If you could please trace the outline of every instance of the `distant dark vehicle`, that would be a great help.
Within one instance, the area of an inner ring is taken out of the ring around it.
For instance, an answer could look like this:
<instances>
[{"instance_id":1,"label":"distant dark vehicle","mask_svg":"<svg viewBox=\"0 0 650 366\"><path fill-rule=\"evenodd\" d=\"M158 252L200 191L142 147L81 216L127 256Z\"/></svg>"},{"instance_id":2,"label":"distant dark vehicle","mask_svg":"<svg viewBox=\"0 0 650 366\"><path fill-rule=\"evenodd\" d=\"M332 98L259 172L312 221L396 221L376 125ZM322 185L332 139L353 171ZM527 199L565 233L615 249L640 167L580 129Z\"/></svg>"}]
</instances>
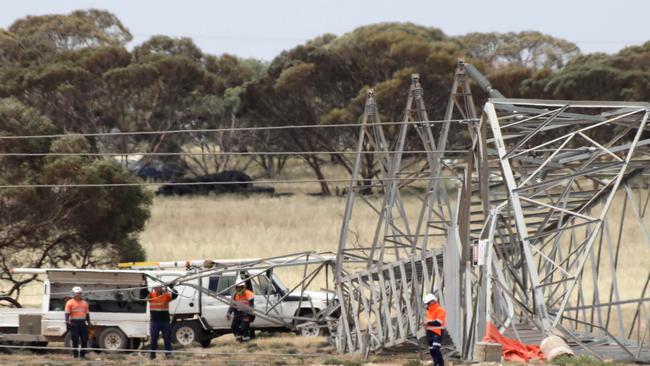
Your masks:
<instances>
[{"instance_id":1,"label":"distant dark vehicle","mask_svg":"<svg viewBox=\"0 0 650 366\"><path fill-rule=\"evenodd\" d=\"M163 162L159 160L153 160L146 162L139 161L130 168L131 171L135 171L139 177L147 181L166 182L176 180L182 178L187 173L188 168L185 162Z\"/></svg>"},{"instance_id":2,"label":"distant dark vehicle","mask_svg":"<svg viewBox=\"0 0 650 366\"><path fill-rule=\"evenodd\" d=\"M240 171L229 170L218 173L195 177L196 178L184 178L174 181L173 184L167 184L163 185L157 190L156 195L168 196L199 195L207 195L211 193L217 194L230 193L261 193L274 194L276 190L272 187L254 187L252 178L245 173ZM181 183L191 183L186 185Z\"/></svg>"}]
</instances>

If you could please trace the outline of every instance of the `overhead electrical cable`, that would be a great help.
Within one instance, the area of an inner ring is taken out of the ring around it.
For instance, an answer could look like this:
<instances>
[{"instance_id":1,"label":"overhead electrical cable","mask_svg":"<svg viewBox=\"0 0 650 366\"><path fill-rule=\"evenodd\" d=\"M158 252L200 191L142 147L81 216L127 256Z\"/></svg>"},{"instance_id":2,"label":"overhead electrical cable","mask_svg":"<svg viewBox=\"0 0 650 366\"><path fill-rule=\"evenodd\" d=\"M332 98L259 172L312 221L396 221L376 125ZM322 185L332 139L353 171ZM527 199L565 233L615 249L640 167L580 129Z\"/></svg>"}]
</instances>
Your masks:
<instances>
[{"instance_id":1,"label":"overhead electrical cable","mask_svg":"<svg viewBox=\"0 0 650 366\"><path fill-rule=\"evenodd\" d=\"M255 127L240 127L209 129L186 129L124 132L120 131L87 133L69 133L55 134L33 135L0 135L0 140L19 139L58 138L65 137L111 137L124 136L147 135L173 134L192 133L205 133L236 132L243 131L247 132L258 131L271 131L297 129L325 129L332 128L363 127L358 123L352 124L306 125L261 126ZM431 120L427 121L390 122L368 123L365 127L382 126L396 126L406 124L411 124L415 126L422 125L452 122L464 122L470 120Z\"/></svg>"},{"instance_id":2,"label":"overhead electrical cable","mask_svg":"<svg viewBox=\"0 0 650 366\"><path fill-rule=\"evenodd\" d=\"M164 185L171 186L190 186L213 185L254 184L286 184L309 183L349 183L353 179L304 179L302 180L271 180L249 181L217 181L195 182L147 182L113 183L80 183L58 184L1 184L0 188L63 188L72 187L76 188L83 187L119 187L152 186L160 186ZM356 181L371 181L375 180L384 181L415 181L420 180L424 181L431 180L460 180L460 178L451 176L445 177L431 177L426 177L383 178L377 179L356 179Z\"/></svg>"}]
</instances>

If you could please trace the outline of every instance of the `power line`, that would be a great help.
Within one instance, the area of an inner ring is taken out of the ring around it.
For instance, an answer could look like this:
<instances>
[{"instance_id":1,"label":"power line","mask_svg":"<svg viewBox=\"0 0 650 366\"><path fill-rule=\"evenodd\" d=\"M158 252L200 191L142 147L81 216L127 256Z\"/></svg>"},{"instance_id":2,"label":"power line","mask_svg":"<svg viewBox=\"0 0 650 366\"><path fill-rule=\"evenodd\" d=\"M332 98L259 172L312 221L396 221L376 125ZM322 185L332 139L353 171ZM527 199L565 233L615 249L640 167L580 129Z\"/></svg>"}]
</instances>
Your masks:
<instances>
[{"instance_id":1,"label":"power line","mask_svg":"<svg viewBox=\"0 0 650 366\"><path fill-rule=\"evenodd\" d=\"M70 152L18 153L0 153L0 156L15 157L31 157L66 156L85 156L108 157L139 156L255 156L259 155L276 156L324 155L331 155L335 154L344 155L369 155L392 154L398 153L410 155L430 153L439 153L458 154L470 152L467 150L455 150L410 150L370 151L288 151L247 151L239 152L227 151L205 152L99 152L95 153L91 152ZM584 151L589 150L586 148L566 148L562 151ZM535 149L539 152L552 152L556 149ZM514 150L518 152L524 150Z\"/></svg>"},{"instance_id":2,"label":"power line","mask_svg":"<svg viewBox=\"0 0 650 366\"><path fill-rule=\"evenodd\" d=\"M96 153L89 152L69 153L62 153L52 152L42 153L0 153L0 156L21 157L36 156L34 157L46 156L100 156L115 157L139 155L146 156L213 156L217 155L234 156L244 156L267 155L275 156L294 155L324 155L329 154L352 155L358 154L363 155L393 154L397 153L413 155L414 154L437 153L467 153L469 150L406 150L402 151L363 151L359 152L353 151L267 151L223 152L130 152L120 153L116 152Z\"/></svg>"},{"instance_id":3,"label":"power line","mask_svg":"<svg viewBox=\"0 0 650 366\"><path fill-rule=\"evenodd\" d=\"M251 181L219 181L197 182L144 182L122 183L82 183L60 184L12 184L0 185L0 188L63 188L72 187L76 188L99 187L123 187L146 186L160 186L164 185L171 186L191 186L214 185L252 184L287 184L310 183L349 183L354 179L305 179L303 180L273 180ZM356 181L370 181L374 180L387 181L446 180L460 180L460 178L451 176L447 177L415 177L393 178L369 179L356 179Z\"/></svg>"},{"instance_id":4,"label":"power line","mask_svg":"<svg viewBox=\"0 0 650 366\"><path fill-rule=\"evenodd\" d=\"M194 129L172 130L141 131L125 132L120 131L116 132L78 133L37 135L17 135L13 136L5 135L0 135L0 139L28 139L49 138L72 137L104 137L108 136L112 137L121 136L146 135L172 134L191 133L204 133L235 132L246 131L250 132L257 131L270 131L294 129L308 129L356 127L362 127L357 123L352 124L313 125L296 125L274 126L244 127L223 128L215 129ZM411 124L415 126L423 124L432 124L454 122L462 122L470 120L431 120L427 121L389 122L370 123L366 125L367 127L378 126L385 126Z\"/></svg>"}]
</instances>

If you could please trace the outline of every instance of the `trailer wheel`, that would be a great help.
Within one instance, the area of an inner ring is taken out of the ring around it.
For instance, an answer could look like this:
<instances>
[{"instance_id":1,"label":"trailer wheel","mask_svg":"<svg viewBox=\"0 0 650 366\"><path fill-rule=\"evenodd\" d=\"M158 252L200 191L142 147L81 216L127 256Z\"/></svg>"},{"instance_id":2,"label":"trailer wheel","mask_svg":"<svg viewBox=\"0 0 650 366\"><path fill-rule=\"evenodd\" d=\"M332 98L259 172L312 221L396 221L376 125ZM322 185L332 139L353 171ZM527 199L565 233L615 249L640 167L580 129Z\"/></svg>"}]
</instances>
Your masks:
<instances>
[{"instance_id":1,"label":"trailer wheel","mask_svg":"<svg viewBox=\"0 0 650 366\"><path fill-rule=\"evenodd\" d=\"M172 339L174 342L183 346L189 346L193 344L200 344L203 339L203 331L199 323L195 321L180 321L174 323L172 327Z\"/></svg>"},{"instance_id":2,"label":"trailer wheel","mask_svg":"<svg viewBox=\"0 0 650 366\"><path fill-rule=\"evenodd\" d=\"M107 352L127 349L129 344L126 336L119 328L115 327L110 327L104 329L99 336L98 340L100 348L106 350Z\"/></svg>"}]
</instances>

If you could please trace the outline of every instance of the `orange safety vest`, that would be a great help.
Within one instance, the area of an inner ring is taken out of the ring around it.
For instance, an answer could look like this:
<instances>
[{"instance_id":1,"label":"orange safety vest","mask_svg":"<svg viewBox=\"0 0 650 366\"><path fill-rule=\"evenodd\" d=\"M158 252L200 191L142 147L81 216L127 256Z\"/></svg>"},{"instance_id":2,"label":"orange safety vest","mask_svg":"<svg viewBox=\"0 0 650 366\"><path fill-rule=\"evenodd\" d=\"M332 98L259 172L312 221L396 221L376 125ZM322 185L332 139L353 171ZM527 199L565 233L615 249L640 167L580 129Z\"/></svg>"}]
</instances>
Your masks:
<instances>
[{"instance_id":1,"label":"orange safety vest","mask_svg":"<svg viewBox=\"0 0 650 366\"><path fill-rule=\"evenodd\" d=\"M446 312L444 308L438 303L430 303L426 310L426 315L425 320L427 323L436 320L440 322L441 326L431 326L427 325L426 329L431 331L441 336L442 336L442 331L446 324Z\"/></svg>"},{"instance_id":2,"label":"orange safety vest","mask_svg":"<svg viewBox=\"0 0 650 366\"><path fill-rule=\"evenodd\" d=\"M72 298L66 302L65 309L65 313L69 314L71 319L86 319L86 317L89 312L89 307L88 303L84 300L77 301L76 299Z\"/></svg>"},{"instance_id":3,"label":"orange safety vest","mask_svg":"<svg viewBox=\"0 0 650 366\"><path fill-rule=\"evenodd\" d=\"M154 291L149 294L150 311L169 311L169 304L172 300L172 297L170 293L166 292L160 295L159 295Z\"/></svg>"},{"instance_id":4,"label":"orange safety vest","mask_svg":"<svg viewBox=\"0 0 650 366\"><path fill-rule=\"evenodd\" d=\"M233 299L234 301L244 305L248 305L249 304L249 300L254 299L254 293L248 289L244 289L244 291L238 291L234 294Z\"/></svg>"}]
</instances>

